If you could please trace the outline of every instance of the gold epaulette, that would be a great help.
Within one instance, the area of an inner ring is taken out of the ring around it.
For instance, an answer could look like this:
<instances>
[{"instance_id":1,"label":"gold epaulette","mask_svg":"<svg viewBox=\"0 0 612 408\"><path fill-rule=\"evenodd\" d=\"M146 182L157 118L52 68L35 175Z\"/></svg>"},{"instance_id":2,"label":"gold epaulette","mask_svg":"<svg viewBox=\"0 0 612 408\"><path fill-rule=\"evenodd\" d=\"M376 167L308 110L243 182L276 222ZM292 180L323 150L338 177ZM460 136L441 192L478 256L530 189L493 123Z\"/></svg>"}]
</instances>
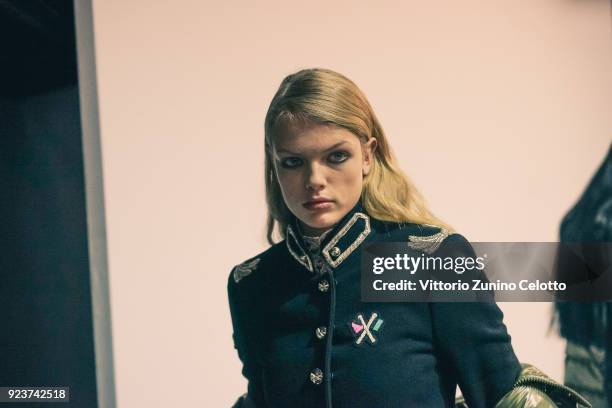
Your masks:
<instances>
[{"instance_id":1,"label":"gold epaulette","mask_svg":"<svg viewBox=\"0 0 612 408\"><path fill-rule=\"evenodd\" d=\"M534 366L527 364L521 364L522 368L518 378L512 388L495 406L495 408L569 408L584 407L591 408L591 404L577 392L570 388L553 380Z\"/></svg>"}]
</instances>

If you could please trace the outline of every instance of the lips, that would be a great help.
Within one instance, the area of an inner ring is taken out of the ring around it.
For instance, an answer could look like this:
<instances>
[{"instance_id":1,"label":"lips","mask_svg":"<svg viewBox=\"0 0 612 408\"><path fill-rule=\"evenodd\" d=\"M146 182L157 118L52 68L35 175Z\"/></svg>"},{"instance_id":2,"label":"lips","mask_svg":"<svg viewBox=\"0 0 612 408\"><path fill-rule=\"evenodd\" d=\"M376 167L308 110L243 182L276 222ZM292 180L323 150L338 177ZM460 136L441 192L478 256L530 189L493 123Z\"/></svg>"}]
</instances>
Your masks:
<instances>
[{"instance_id":1,"label":"lips","mask_svg":"<svg viewBox=\"0 0 612 408\"><path fill-rule=\"evenodd\" d=\"M331 208L333 204L333 200L326 199L322 198L316 198L318 199L313 199L303 204L303 205L306 209L315 210L326 209Z\"/></svg>"}]
</instances>

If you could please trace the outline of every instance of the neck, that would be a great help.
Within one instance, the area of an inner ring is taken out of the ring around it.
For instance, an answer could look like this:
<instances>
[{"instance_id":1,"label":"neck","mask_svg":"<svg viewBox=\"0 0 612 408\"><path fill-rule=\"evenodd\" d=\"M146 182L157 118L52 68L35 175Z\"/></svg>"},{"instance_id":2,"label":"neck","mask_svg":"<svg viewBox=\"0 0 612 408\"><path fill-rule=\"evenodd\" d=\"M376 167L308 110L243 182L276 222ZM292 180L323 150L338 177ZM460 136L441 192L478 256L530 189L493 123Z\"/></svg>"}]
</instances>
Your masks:
<instances>
[{"instance_id":1,"label":"neck","mask_svg":"<svg viewBox=\"0 0 612 408\"><path fill-rule=\"evenodd\" d=\"M326 228L315 229L308 226L300 222L300 227L302 235L313 238L321 237L334 228L334 225L331 226Z\"/></svg>"}]
</instances>

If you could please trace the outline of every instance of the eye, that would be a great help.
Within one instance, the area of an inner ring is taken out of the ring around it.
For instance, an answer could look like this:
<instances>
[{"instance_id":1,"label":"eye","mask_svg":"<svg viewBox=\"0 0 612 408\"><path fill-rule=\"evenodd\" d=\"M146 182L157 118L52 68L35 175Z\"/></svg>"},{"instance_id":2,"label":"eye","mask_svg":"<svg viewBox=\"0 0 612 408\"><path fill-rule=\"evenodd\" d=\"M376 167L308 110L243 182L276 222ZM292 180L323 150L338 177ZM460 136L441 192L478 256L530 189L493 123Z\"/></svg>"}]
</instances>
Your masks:
<instances>
[{"instance_id":1,"label":"eye","mask_svg":"<svg viewBox=\"0 0 612 408\"><path fill-rule=\"evenodd\" d=\"M339 164L347 160L350 156L349 152L343 151L337 151L332 153L331 153L328 159L331 163Z\"/></svg>"},{"instance_id":2,"label":"eye","mask_svg":"<svg viewBox=\"0 0 612 408\"><path fill-rule=\"evenodd\" d=\"M293 157L288 157L280 160L280 163L283 168L289 168L287 169L295 168L301 165L303 161L299 158Z\"/></svg>"}]
</instances>

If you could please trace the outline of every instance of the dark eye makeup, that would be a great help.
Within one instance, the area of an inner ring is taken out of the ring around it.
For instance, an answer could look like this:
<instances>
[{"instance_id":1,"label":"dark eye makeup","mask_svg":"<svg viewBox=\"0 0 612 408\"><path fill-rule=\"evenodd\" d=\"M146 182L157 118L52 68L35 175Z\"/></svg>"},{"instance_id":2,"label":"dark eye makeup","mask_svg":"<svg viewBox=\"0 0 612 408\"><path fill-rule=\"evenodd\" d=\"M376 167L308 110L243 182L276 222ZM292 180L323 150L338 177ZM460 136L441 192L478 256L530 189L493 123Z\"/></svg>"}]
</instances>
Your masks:
<instances>
[{"instance_id":1,"label":"dark eye makeup","mask_svg":"<svg viewBox=\"0 0 612 408\"><path fill-rule=\"evenodd\" d=\"M291 169L300 166L302 163L302 159L294 157L287 157L280 160L280 163L283 168Z\"/></svg>"},{"instance_id":2,"label":"dark eye makeup","mask_svg":"<svg viewBox=\"0 0 612 408\"><path fill-rule=\"evenodd\" d=\"M349 152L342 150L341 150L331 153L328 159L331 163L338 164L343 162L347 160L350 156Z\"/></svg>"},{"instance_id":3,"label":"dark eye makeup","mask_svg":"<svg viewBox=\"0 0 612 408\"><path fill-rule=\"evenodd\" d=\"M328 155L327 161L332 164L340 164L347 160L351 156L350 153L344 150L339 150L333 152ZM298 157L287 157L279 160L281 167L288 169L293 169L298 167L302 165L304 161Z\"/></svg>"}]
</instances>

